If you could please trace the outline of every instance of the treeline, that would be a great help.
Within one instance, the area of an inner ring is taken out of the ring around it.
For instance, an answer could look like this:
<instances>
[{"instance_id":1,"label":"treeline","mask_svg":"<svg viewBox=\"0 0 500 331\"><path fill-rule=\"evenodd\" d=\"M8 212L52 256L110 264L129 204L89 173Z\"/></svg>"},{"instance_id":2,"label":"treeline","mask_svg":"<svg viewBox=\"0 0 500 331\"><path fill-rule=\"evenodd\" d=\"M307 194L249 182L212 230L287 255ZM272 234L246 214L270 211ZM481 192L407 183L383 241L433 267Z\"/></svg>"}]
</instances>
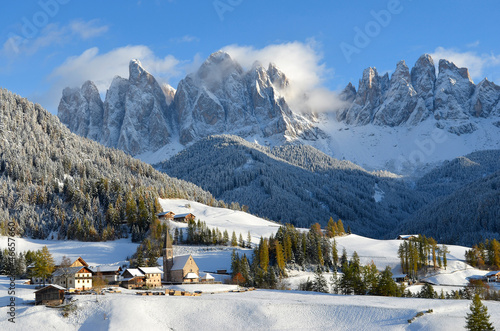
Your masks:
<instances>
[{"instance_id":1,"label":"treeline","mask_svg":"<svg viewBox=\"0 0 500 331\"><path fill-rule=\"evenodd\" d=\"M16 254L6 249L0 251L0 274L12 276L18 278L25 278L36 277L44 279L50 277L55 267L54 260L46 245L42 249L35 251L28 250L24 252L20 252Z\"/></svg>"},{"instance_id":2,"label":"treeline","mask_svg":"<svg viewBox=\"0 0 500 331\"><path fill-rule=\"evenodd\" d=\"M156 218L149 224L149 228L145 233L141 243L132 257L127 258L133 267L142 266L157 266L157 259L162 256L165 240L165 235L168 233L175 244L214 246L227 246L245 248L251 248L251 232L247 233L246 241L241 233L237 236L234 230L230 236L227 230L221 231L217 228L210 229L203 220L188 220L188 227L185 234L182 227L171 230L166 223L162 223Z\"/></svg>"},{"instance_id":3,"label":"treeline","mask_svg":"<svg viewBox=\"0 0 500 331\"><path fill-rule=\"evenodd\" d=\"M416 280L418 277L418 272L422 269L428 270L429 265L432 265L433 269L442 268L442 267L447 268L447 255L449 251L446 245L439 246L436 240L431 237L427 237L424 235L418 235L402 242L399 246L398 253L403 273L408 275L411 279Z\"/></svg>"},{"instance_id":4,"label":"treeline","mask_svg":"<svg viewBox=\"0 0 500 331\"><path fill-rule=\"evenodd\" d=\"M487 269L500 270L500 243L497 239L489 240L486 239L485 241L475 245L469 250L466 251L465 256L465 261L472 266L483 269Z\"/></svg>"},{"instance_id":5,"label":"treeline","mask_svg":"<svg viewBox=\"0 0 500 331\"><path fill-rule=\"evenodd\" d=\"M184 198L214 206L227 207L225 203L218 201L209 193L190 183L172 178L155 170L150 166L117 150L111 149L71 133L58 119L39 106L0 88L0 234L6 235L7 223L14 220L16 227L16 235L43 239L55 232L58 239L90 240L95 241L116 239L127 235L127 231L131 232L134 241L141 241L159 209L156 198Z\"/></svg>"},{"instance_id":6,"label":"treeline","mask_svg":"<svg viewBox=\"0 0 500 331\"><path fill-rule=\"evenodd\" d=\"M299 231L293 225L288 224L279 228L275 236L268 238L261 238L259 245L254 248L250 264L246 255L241 257L237 254L233 256L232 265L232 275L237 283L264 288L275 288L278 280L287 276L286 267L306 269L305 268L315 264L322 270L336 269L339 263L336 241L331 242L331 238L345 234L344 226L341 220L335 222L331 217L326 227L322 229L318 223L313 224L307 233Z\"/></svg>"}]
</instances>

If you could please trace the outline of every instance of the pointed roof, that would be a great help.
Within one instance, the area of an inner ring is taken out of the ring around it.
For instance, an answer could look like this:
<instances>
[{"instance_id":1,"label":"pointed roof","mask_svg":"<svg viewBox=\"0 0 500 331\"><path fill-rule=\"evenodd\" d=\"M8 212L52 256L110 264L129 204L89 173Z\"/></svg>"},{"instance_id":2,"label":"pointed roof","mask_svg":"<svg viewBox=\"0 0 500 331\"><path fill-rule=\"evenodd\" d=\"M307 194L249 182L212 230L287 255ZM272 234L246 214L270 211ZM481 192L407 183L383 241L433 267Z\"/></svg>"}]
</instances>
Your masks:
<instances>
[{"instance_id":1,"label":"pointed roof","mask_svg":"<svg viewBox=\"0 0 500 331\"><path fill-rule=\"evenodd\" d=\"M191 255L184 255L182 256L177 256L173 258L173 265L171 270L179 270L183 269L187 262L188 262L189 258L193 258L192 257Z\"/></svg>"},{"instance_id":2,"label":"pointed roof","mask_svg":"<svg viewBox=\"0 0 500 331\"><path fill-rule=\"evenodd\" d=\"M166 236L165 243L165 248L173 248L172 243L172 239L170 235L168 230L167 230L166 234L165 238Z\"/></svg>"},{"instance_id":3,"label":"pointed roof","mask_svg":"<svg viewBox=\"0 0 500 331\"><path fill-rule=\"evenodd\" d=\"M71 267L82 266L88 267L89 265L82 259L84 258L78 257L71 265Z\"/></svg>"}]
</instances>

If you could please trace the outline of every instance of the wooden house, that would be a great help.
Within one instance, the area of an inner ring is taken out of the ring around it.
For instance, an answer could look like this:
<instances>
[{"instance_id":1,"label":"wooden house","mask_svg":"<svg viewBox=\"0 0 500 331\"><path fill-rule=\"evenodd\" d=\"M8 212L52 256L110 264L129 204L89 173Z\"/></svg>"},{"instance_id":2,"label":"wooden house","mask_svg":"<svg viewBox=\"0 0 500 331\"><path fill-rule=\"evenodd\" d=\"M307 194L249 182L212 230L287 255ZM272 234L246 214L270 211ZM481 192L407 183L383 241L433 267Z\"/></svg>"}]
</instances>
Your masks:
<instances>
[{"instance_id":1,"label":"wooden house","mask_svg":"<svg viewBox=\"0 0 500 331\"><path fill-rule=\"evenodd\" d=\"M56 306L62 304L64 301L64 296L65 288L58 285L50 285L46 286L39 290L35 291L35 304L38 305Z\"/></svg>"},{"instance_id":2,"label":"wooden house","mask_svg":"<svg viewBox=\"0 0 500 331\"><path fill-rule=\"evenodd\" d=\"M167 211L157 214L157 216L160 221L165 220L173 220L175 215L176 214L171 211Z\"/></svg>"},{"instance_id":3,"label":"wooden house","mask_svg":"<svg viewBox=\"0 0 500 331\"><path fill-rule=\"evenodd\" d=\"M158 287L162 286L161 282L163 273L159 268L155 267L138 267L138 270L142 272L144 274L145 278L145 285L150 288Z\"/></svg>"},{"instance_id":4,"label":"wooden house","mask_svg":"<svg viewBox=\"0 0 500 331\"><path fill-rule=\"evenodd\" d=\"M412 235L399 235L397 238L397 240L401 240L418 239L419 237L418 233L417 235L414 234Z\"/></svg>"},{"instance_id":5,"label":"wooden house","mask_svg":"<svg viewBox=\"0 0 500 331\"><path fill-rule=\"evenodd\" d=\"M71 267L75 267L80 266L89 267L89 265L82 259L84 258L79 257L69 266Z\"/></svg>"},{"instance_id":6,"label":"wooden house","mask_svg":"<svg viewBox=\"0 0 500 331\"><path fill-rule=\"evenodd\" d=\"M119 281L120 281L121 277L122 268L119 266L100 266L96 267L91 267L92 272L93 270L94 276L98 276L99 275L109 284L113 284Z\"/></svg>"},{"instance_id":7,"label":"wooden house","mask_svg":"<svg viewBox=\"0 0 500 331\"><path fill-rule=\"evenodd\" d=\"M196 216L190 213L186 213L184 214L178 214L173 217L173 220L176 222L182 222L187 223L191 220L195 221Z\"/></svg>"},{"instance_id":8,"label":"wooden house","mask_svg":"<svg viewBox=\"0 0 500 331\"><path fill-rule=\"evenodd\" d=\"M403 283L408 284L409 279L407 275L405 274L396 274L392 276L392 278L395 282L399 283Z\"/></svg>"},{"instance_id":9,"label":"wooden house","mask_svg":"<svg viewBox=\"0 0 500 331\"><path fill-rule=\"evenodd\" d=\"M492 271L485 275L487 282L500 282L500 270L496 270L498 271Z\"/></svg>"},{"instance_id":10,"label":"wooden house","mask_svg":"<svg viewBox=\"0 0 500 331\"><path fill-rule=\"evenodd\" d=\"M129 268L124 271L123 272L121 276L121 286L126 288L129 289L141 288L141 287L145 286L146 282L145 283L146 278L145 274L140 271L139 269L135 268Z\"/></svg>"}]
</instances>

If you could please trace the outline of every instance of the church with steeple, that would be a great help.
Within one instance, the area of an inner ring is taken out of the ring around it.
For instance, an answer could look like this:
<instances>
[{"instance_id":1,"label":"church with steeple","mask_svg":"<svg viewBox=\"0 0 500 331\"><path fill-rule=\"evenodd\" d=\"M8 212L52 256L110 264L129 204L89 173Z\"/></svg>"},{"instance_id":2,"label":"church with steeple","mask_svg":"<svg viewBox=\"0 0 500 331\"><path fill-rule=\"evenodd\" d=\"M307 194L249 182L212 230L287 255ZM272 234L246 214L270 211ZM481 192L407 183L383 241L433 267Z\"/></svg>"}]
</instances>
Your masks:
<instances>
[{"instance_id":1,"label":"church with steeple","mask_svg":"<svg viewBox=\"0 0 500 331\"><path fill-rule=\"evenodd\" d=\"M168 229L165 236L165 246L163 250L163 269L164 283L173 283L177 284L184 283L196 283L200 281L199 273L199 269L191 255L186 255L174 257L173 252L172 238L171 238Z\"/></svg>"}]
</instances>

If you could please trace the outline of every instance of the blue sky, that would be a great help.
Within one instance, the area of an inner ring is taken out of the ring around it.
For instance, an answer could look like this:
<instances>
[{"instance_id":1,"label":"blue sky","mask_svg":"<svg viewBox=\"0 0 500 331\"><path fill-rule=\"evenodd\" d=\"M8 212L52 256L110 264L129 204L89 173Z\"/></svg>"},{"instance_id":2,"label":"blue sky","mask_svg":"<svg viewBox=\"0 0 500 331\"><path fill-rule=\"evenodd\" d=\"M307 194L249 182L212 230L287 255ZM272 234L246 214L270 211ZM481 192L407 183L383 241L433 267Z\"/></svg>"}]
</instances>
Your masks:
<instances>
[{"instance_id":1,"label":"blue sky","mask_svg":"<svg viewBox=\"0 0 500 331\"><path fill-rule=\"evenodd\" d=\"M246 67L254 61L275 62L297 85L330 91L341 89L350 81L356 86L364 68L374 65L380 73L392 71L398 61L405 59L410 69L421 54L430 53L435 59L446 58L470 69L471 75L477 84L484 76L500 84L500 21L497 16L500 11L500 4L495 1L447 1L385 0L325 1L200 0L112 1L41 0L3 3L0 17L0 86L37 102L55 113L62 89L66 86L80 86L86 79L94 80L103 94L114 75L128 76L128 60L138 57L147 69L161 80L175 86L188 73L195 70L210 54L220 49L225 49Z\"/></svg>"}]
</instances>

